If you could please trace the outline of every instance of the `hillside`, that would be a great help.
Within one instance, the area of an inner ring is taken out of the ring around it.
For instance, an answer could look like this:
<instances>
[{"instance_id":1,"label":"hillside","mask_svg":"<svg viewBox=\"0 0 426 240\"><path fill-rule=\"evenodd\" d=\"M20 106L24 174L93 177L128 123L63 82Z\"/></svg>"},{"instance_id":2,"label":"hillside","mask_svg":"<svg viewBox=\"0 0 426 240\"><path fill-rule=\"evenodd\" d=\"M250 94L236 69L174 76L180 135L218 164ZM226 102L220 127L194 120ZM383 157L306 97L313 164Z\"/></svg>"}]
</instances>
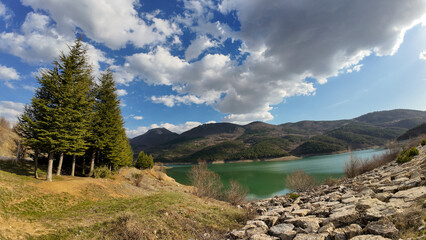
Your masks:
<instances>
[{"instance_id":1,"label":"hillside","mask_svg":"<svg viewBox=\"0 0 426 240\"><path fill-rule=\"evenodd\" d=\"M423 135L426 135L426 122L425 122L421 124L411 129L410 129L396 139L399 141L401 141L410 139L419 137Z\"/></svg>"},{"instance_id":2,"label":"hillside","mask_svg":"<svg viewBox=\"0 0 426 240\"><path fill-rule=\"evenodd\" d=\"M240 125L228 123L218 123L202 125L180 134L162 131L150 131L131 140L131 144L136 155L140 150L152 153L157 161L168 162L229 161L247 159L263 159L294 155L298 156L328 154L336 152L382 146L393 140L409 129L421 123L426 121L426 111L419 111L398 109L394 110L369 113L353 119L330 121L304 121L274 125L261 122L255 122L245 125ZM168 141L166 136L172 137Z\"/></svg>"},{"instance_id":3,"label":"hillside","mask_svg":"<svg viewBox=\"0 0 426 240\"><path fill-rule=\"evenodd\" d=\"M19 138L16 133L15 133L11 127L11 125L4 117L0 117L0 156L7 157L15 157L16 155L17 145L17 141Z\"/></svg>"},{"instance_id":4,"label":"hillside","mask_svg":"<svg viewBox=\"0 0 426 240\"><path fill-rule=\"evenodd\" d=\"M206 236L217 240L230 228L240 227L245 218L244 212L231 206L227 203L199 198L191 194L191 187L178 184L161 172L154 170L139 170L132 168L125 168L112 178L101 179L61 176L54 176L54 183L32 178L32 166L24 162L18 165L14 165L6 161L0 161L0 239L132 239L202 239Z\"/></svg>"}]
</instances>

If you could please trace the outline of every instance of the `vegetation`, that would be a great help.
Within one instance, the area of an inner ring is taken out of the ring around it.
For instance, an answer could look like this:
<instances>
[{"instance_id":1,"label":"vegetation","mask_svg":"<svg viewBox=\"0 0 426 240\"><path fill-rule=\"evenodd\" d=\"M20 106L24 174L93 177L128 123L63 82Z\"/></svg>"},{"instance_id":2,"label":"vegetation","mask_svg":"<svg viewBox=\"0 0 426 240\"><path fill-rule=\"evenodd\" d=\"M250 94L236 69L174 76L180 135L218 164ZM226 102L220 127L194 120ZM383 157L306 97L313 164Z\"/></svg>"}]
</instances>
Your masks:
<instances>
[{"instance_id":1,"label":"vegetation","mask_svg":"<svg viewBox=\"0 0 426 240\"><path fill-rule=\"evenodd\" d=\"M124 131L123 122L117 98L115 85L112 74L109 70L101 76L99 86L95 83L92 74L92 67L88 62L87 51L84 47L82 42L79 38L69 49L69 54L62 53L58 60L54 62L52 69L42 70L37 78L40 86L36 90L30 105L26 106L24 112L18 119L17 132L24 140L24 144L31 148L35 152L33 161L37 164L39 154L48 154L48 161L47 180L52 181L53 161L56 153L59 153L57 176L61 174L64 156L72 156L71 175L75 175L76 162L78 158L83 160L83 173L86 156L91 156L90 170L89 175L93 175L96 154L100 165L106 165L114 169L131 164L133 155Z\"/></svg>"},{"instance_id":2,"label":"vegetation","mask_svg":"<svg viewBox=\"0 0 426 240\"><path fill-rule=\"evenodd\" d=\"M95 178L110 178L113 174L111 170L106 166L105 165L103 166L97 167L94 169L93 176Z\"/></svg>"},{"instance_id":3,"label":"vegetation","mask_svg":"<svg viewBox=\"0 0 426 240\"><path fill-rule=\"evenodd\" d=\"M243 188L237 181L231 180L228 188L224 190L220 177L217 173L209 170L205 162L202 162L197 165L194 165L189 172L188 176L191 182L194 187L194 194L201 197L211 198L219 200L223 200L228 202L234 205L238 205L245 201L249 190Z\"/></svg>"},{"instance_id":4,"label":"vegetation","mask_svg":"<svg viewBox=\"0 0 426 240\"><path fill-rule=\"evenodd\" d=\"M136 161L134 165L136 168L143 169L149 169L153 168L154 164L153 156L152 155L148 155L141 151L138 156Z\"/></svg>"},{"instance_id":5,"label":"vegetation","mask_svg":"<svg viewBox=\"0 0 426 240\"><path fill-rule=\"evenodd\" d=\"M151 176L148 171L142 171L131 168L123 170L117 179L70 178L66 176L53 176L55 183L45 182L32 178L32 166L24 161L17 165L10 162L0 161L0 234L3 239L17 239L21 238L38 239L124 239L124 237L143 236L142 239L203 239L204 234L210 235L212 239L222 239L229 228L240 228L245 221L245 212L222 202L208 201L185 192L185 187L163 181L159 181ZM144 184L140 187L133 186L125 177L130 170L138 171L144 178ZM47 173L40 171L43 175Z\"/></svg>"},{"instance_id":6,"label":"vegetation","mask_svg":"<svg viewBox=\"0 0 426 240\"><path fill-rule=\"evenodd\" d=\"M405 163L411 161L413 157L419 154L419 152L417 148L413 147L412 148L404 150L398 156L396 160L399 164Z\"/></svg>"},{"instance_id":7,"label":"vegetation","mask_svg":"<svg viewBox=\"0 0 426 240\"><path fill-rule=\"evenodd\" d=\"M289 196L290 199L296 199L300 197L300 195L296 193L290 193Z\"/></svg>"},{"instance_id":8,"label":"vegetation","mask_svg":"<svg viewBox=\"0 0 426 240\"><path fill-rule=\"evenodd\" d=\"M361 159L356 156L352 155L351 154L350 161L345 164L345 173L348 178L352 178L359 175L369 171L393 161L398 157L399 151L396 149L390 149L385 153L381 155L375 155L371 158Z\"/></svg>"},{"instance_id":9,"label":"vegetation","mask_svg":"<svg viewBox=\"0 0 426 240\"><path fill-rule=\"evenodd\" d=\"M425 146L426 144L426 140L422 140L421 145L421 146Z\"/></svg>"},{"instance_id":10,"label":"vegetation","mask_svg":"<svg viewBox=\"0 0 426 240\"><path fill-rule=\"evenodd\" d=\"M293 172L286 177L285 182L287 187L292 190L300 192L309 190L315 186L315 179L302 170L298 170L298 171Z\"/></svg>"}]
</instances>

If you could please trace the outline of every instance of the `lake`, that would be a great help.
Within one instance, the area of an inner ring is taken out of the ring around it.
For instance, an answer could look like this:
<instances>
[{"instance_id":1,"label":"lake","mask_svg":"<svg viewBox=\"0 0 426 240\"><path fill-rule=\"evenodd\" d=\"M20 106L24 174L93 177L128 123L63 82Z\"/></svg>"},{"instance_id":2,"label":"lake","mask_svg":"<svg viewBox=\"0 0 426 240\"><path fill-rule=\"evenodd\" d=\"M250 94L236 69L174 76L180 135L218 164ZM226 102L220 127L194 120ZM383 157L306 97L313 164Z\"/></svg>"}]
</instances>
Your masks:
<instances>
[{"instance_id":1,"label":"lake","mask_svg":"<svg viewBox=\"0 0 426 240\"><path fill-rule=\"evenodd\" d=\"M323 181L329 176L337 178L343 176L345 163L350 160L350 154L352 154L362 159L370 157L374 155L380 155L386 152L386 150L380 149L371 149L369 150L355 151L351 153L347 153L308 157L301 159L288 161L254 162L239 162L219 164L209 164L207 168L219 174L223 183L227 185L231 179L238 181L243 186L249 189L249 199L257 199L268 198L277 195L282 195L291 191L285 187L285 177L289 174L300 169L312 176L319 182ZM167 175L173 178L179 183L189 185L190 183L187 174L192 165L176 165L171 168L167 169Z\"/></svg>"}]
</instances>

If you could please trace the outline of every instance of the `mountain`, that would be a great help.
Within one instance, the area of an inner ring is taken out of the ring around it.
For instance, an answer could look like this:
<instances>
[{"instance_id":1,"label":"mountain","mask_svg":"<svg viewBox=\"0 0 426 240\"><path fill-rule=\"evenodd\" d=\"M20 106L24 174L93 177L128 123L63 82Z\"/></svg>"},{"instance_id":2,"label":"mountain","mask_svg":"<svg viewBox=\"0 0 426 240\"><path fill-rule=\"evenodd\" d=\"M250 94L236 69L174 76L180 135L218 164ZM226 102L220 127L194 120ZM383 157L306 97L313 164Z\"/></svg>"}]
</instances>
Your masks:
<instances>
[{"instance_id":1,"label":"mountain","mask_svg":"<svg viewBox=\"0 0 426 240\"><path fill-rule=\"evenodd\" d=\"M375 147L384 145L398 137L409 129L426 121L426 111L421 111L398 109L397 110L372 112L353 119L330 121L304 121L274 125L262 122L255 122L245 125L240 125L229 123L214 123L201 125L181 134L172 133L166 129L153 129L142 135L134 138L130 142L136 155L141 150L153 154L156 161L169 162L223 161L246 159L262 159L292 155L301 156L326 154L344 151Z\"/></svg>"},{"instance_id":2,"label":"mountain","mask_svg":"<svg viewBox=\"0 0 426 240\"><path fill-rule=\"evenodd\" d=\"M396 139L399 141L402 141L410 139L420 137L418 136L426 135L426 122L425 122L421 124L411 129L410 129Z\"/></svg>"}]
</instances>

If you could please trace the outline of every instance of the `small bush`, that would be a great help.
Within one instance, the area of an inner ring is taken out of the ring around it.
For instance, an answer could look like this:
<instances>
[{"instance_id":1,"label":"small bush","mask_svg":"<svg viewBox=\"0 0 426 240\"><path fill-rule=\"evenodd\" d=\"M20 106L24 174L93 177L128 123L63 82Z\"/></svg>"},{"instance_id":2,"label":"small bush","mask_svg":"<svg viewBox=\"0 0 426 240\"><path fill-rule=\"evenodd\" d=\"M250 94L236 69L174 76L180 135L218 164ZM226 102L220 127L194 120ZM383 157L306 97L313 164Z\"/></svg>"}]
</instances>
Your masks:
<instances>
[{"instance_id":1,"label":"small bush","mask_svg":"<svg viewBox=\"0 0 426 240\"><path fill-rule=\"evenodd\" d=\"M426 144L426 139L424 140L422 140L421 145L421 146L425 146Z\"/></svg>"},{"instance_id":2,"label":"small bush","mask_svg":"<svg viewBox=\"0 0 426 240\"><path fill-rule=\"evenodd\" d=\"M149 169L153 168L154 164L153 156L151 155L146 155L142 150L139 154L137 159L134 165L136 168L143 169Z\"/></svg>"},{"instance_id":3,"label":"small bush","mask_svg":"<svg viewBox=\"0 0 426 240\"><path fill-rule=\"evenodd\" d=\"M98 167L94 169L94 172L93 177L96 178L110 178L112 175L112 171L106 166L100 166L102 167Z\"/></svg>"},{"instance_id":4,"label":"small bush","mask_svg":"<svg viewBox=\"0 0 426 240\"><path fill-rule=\"evenodd\" d=\"M289 198L294 200L295 199L299 198L301 196L299 194L295 193L290 193L289 196Z\"/></svg>"},{"instance_id":5,"label":"small bush","mask_svg":"<svg viewBox=\"0 0 426 240\"><path fill-rule=\"evenodd\" d=\"M137 173L133 175L133 180L134 184L138 187L141 187L143 184L143 180L144 176L141 174Z\"/></svg>"},{"instance_id":6,"label":"small bush","mask_svg":"<svg viewBox=\"0 0 426 240\"><path fill-rule=\"evenodd\" d=\"M417 148L413 147L412 148L405 150L397 157L397 162L400 164L405 163L411 161L413 157L419 154L419 152Z\"/></svg>"},{"instance_id":7,"label":"small bush","mask_svg":"<svg viewBox=\"0 0 426 240\"><path fill-rule=\"evenodd\" d=\"M302 191L306 191L314 187L315 185L315 179L302 170L298 170L298 171L292 173L286 177L286 184L288 188L301 192Z\"/></svg>"},{"instance_id":8,"label":"small bush","mask_svg":"<svg viewBox=\"0 0 426 240\"><path fill-rule=\"evenodd\" d=\"M194 194L200 197L206 197L210 198L219 199L222 197L222 191L223 185L218 174L213 172L208 169L206 163L202 163L193 166L189 172L188 176L194 187L195 187Z\"/></svg>"},{"instance_id":9,"label":"small bush","mask_svg":"<svg viewBox=\"0 0 426 240\"><path fill-rule=\"evenodd\" d=\"M148 235L143 232L144 228L143 227L134 214L130 213L125 213L120 216L106 228L104 234L107 236L106 239L117 240L115 239L132 240L147 239Z\"/></svg>"},{"instance_id":10,"label":"small bush","mask_svg":"<svg viewBox=\"0 0 426 240\"><path fill-rule=\"evenodd\" d=\"M225 201L226 201L232 204L233 205L238 205L243 203L246 199L248 194L248 190L242 187L237 181L232 180L231 179L229 188L224 192Z\"/></svg>"},{"instance_id":11,"label":"small bush","mask_svg":"<svg viewBox=\"0 0 426 240\"><path fill-rule=\"evenodd\" d=\"M337 184L342 181L341 180L341 179L334 178L329 176L330 177L328 177L324 180L323 184L330 186L332 186Z\"/></svg>"}]
</instances>

